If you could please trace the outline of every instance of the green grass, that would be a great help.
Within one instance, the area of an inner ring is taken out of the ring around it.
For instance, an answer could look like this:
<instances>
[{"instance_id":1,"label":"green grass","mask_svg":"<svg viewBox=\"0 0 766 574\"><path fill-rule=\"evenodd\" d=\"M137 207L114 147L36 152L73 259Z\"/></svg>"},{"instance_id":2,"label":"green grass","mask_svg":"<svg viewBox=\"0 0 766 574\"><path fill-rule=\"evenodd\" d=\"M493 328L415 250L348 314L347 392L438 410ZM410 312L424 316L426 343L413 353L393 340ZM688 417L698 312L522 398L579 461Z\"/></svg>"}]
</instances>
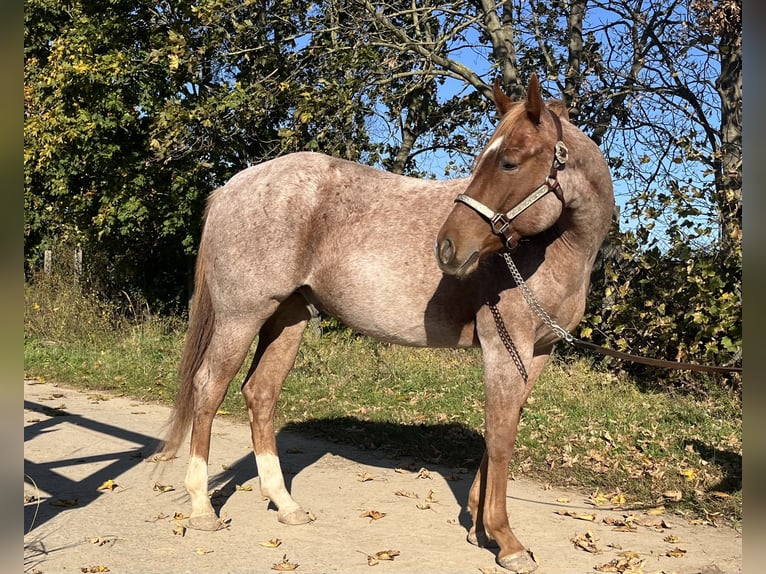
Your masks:
<instances>
[{"instance_id":1,"label":"green grass","mask_svg":"<svg viewBox=\"0 0 766 574\"><path fill-rule=\"evenodd\" d=\"M552 361L540 378L523 413L515 455L509 469L513 476L525 476L554 485L565 485L618 500L628 509L660 505L698 519L741 521L742 414L739 394L706 381L704 396L669 390L650 390L627 377L597 367L584 359ZM482 455L483 397L481 353L477 350L413 349L378 343L343 329L308 329L294 369L284 384L277 411L278 427L410 458L417 461L474 469ZM126 317L111 306L68 286L41 280L25 289L25 375L94 390L118 392L144 400L171 403L176 391L175 375L183 340L183 324L177 320L157 318L145 312ZM232 385L221 408L221 415L247 419L239 388L248 363Z\"/></svg>"}]
</instances>

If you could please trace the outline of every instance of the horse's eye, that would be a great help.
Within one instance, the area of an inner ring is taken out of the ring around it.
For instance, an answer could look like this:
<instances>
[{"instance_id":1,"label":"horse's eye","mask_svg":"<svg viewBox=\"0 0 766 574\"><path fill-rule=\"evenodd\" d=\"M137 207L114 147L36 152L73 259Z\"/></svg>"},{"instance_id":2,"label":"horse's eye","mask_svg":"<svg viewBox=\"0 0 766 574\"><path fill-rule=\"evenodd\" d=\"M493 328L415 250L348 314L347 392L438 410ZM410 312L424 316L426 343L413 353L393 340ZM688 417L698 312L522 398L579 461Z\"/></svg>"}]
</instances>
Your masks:
<instances>
[{"instance_id":1,"label":"horse's eye","mask_svg":"<svg viewBox=\"0 0 766 574\"><path fill-rule=\"evenodd\" d=\"M505 159L501 163L501 168L505 171L512 171L517 169L519 165L510 160Z\"/></svg>"}]
</instances>

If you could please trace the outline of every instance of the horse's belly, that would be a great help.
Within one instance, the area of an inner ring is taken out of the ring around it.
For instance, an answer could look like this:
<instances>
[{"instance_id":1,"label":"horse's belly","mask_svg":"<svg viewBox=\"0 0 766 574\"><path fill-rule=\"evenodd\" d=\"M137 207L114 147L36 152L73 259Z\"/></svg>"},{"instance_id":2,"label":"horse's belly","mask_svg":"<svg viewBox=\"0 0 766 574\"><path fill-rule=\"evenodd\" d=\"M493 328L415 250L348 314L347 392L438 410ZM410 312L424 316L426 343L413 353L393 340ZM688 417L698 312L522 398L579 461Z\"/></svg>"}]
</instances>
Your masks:
<instances>
[{"instance_id":1,"label":"horse's belly","mask_svg":"<svg viewBox=\"0 0 766 574\"><path fill-rule=\"evenodd\" d=\"M469 347L477 345L474 326L474 314L467 301L456 300L449 306L433 303L441 300L434 295L438 290L438 283L423 277L418 278L408 277L397 282L395 274L380 273L374 281L362 276L345 275L337 272L305 292L307 299L319 309L333 316L352 329L381 341L410 346L431 347Z\"/></svg>"}]
</instances>

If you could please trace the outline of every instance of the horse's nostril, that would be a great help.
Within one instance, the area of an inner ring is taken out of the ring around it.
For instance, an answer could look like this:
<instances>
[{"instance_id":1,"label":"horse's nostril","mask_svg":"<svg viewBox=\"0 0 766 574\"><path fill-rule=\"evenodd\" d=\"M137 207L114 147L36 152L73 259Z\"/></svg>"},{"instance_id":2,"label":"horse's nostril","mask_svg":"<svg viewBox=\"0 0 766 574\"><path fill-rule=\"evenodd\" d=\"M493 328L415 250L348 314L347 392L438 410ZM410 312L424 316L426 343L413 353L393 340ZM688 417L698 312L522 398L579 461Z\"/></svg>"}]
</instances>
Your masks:
<instances>
[{"instance_id":1,"label":"horse's nostril","mask_svg":"<svg viewBox=\"0 0 766 574\"><path fill-rule=\"evenodd\" d=\"M455 254L454 247L451 241L447 237L440 242L438 249L438 257L439 261L442 265L446 265L450 263L453 259Z\"/></svg>"}]
</instances>

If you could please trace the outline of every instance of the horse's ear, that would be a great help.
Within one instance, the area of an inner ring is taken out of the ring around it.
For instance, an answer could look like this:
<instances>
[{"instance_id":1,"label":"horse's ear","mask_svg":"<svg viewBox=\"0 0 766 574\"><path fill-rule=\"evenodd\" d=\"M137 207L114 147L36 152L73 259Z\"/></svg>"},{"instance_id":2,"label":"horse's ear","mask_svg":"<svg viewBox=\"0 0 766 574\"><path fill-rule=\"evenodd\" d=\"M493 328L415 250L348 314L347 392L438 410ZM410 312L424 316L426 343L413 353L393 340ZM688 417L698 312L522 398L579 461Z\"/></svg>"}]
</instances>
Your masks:
<instances>
[{"instance_id":1,"label":"horse's ear","mask_svg":"<svg viewBox=\"0 0 766 574\"><path fill-rule=\"evenodd\" d=\"M527 98L525 108L529 119L537 126L540 122L540 117L544 108L544 104L542 98L538 79L535 73L531 75L527 93Z\"/></svg>"},{"instance_id":2,"label":"horse's ear","mask_svg":"<svg viewBox=\"0 0 766 574\"><path fill-rule=\"evenodd\" d=\"M493 86L493 96L496 107L501 116L506 114L512 106L513 102L511 100L503 91L500 84L500 78L495 78Z\"/></svg>"}]
</instances>

